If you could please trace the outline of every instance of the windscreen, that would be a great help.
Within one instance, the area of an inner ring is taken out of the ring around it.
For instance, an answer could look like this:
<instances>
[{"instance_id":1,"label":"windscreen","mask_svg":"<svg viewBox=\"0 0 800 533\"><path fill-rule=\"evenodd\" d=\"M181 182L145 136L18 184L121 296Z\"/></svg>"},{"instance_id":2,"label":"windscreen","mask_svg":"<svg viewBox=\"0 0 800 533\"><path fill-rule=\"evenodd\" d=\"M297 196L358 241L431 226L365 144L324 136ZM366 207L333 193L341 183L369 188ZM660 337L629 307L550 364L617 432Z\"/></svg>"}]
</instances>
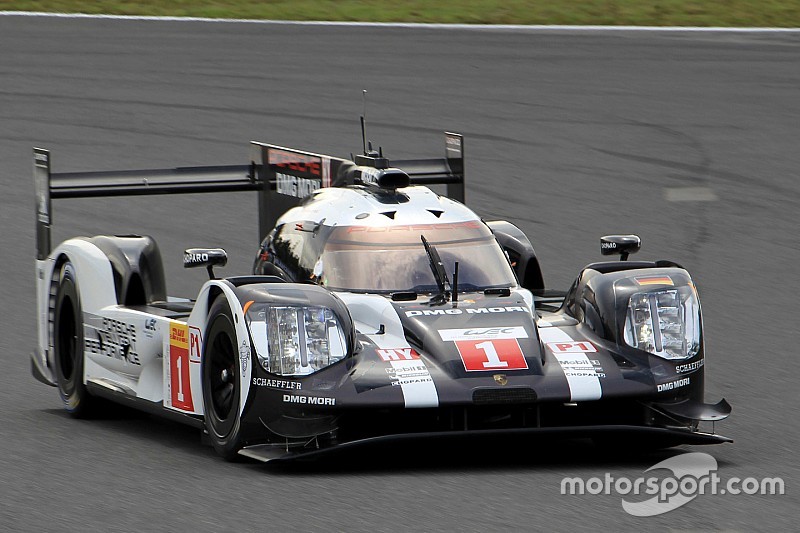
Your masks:
<instances>
[{"instance_id":1,"label":"windscreen","mask_svg":"<svg viewBox=\"0 0 800 533\"><path fill-rule=\"evenodd\" d=\"M479 221L468 222L384 227L352 226L333 229L327 241L318 265L322 284L332 289L371 292L391 292L412 291L420 293L438 291L438 287L421 239L423 235L438 251L448 276L452 280L455 262L459 263L458 291L482 290L487 288L512 287L516 285L516 280L505 256L489 229Z\"/></svg>"}]
</instances>

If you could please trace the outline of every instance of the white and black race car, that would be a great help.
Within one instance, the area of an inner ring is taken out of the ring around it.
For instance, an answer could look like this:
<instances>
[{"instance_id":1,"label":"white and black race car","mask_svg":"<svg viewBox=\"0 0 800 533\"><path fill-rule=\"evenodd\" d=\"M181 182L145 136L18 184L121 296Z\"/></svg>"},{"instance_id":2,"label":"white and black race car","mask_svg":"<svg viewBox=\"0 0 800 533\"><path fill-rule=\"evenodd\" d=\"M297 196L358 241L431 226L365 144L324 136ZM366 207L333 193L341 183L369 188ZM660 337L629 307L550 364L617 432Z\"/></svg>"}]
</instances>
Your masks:
<instances>
[{"instance_id":1,"label":"white and black race car","mask_svg":"<svg viewBox=\"0 0 800 533\"><path fill-rule=\"evenodd\" d=\"M98 403L112 399L202 428L219 454L230 459L242 455L264 461L302 456L382 440L489 435L511 439L530 434L590 437L605 442L620 437L653 446L731 442L729 438L701 429L700 422L725 419L731 410L726 401L704 403L704 348L700 304L691 277L680 265L667 261L627 261L627 255L638 250L641 242L633 234L602 237L601 252L621 259L587 265L566 293L546 289L533 246L519 229L507 221L484 221L464 205L463 138L446 133L446 158L392 162L369 149L352 161L254 142L249 166L161 170L52 174L47 150L33 149L37 202L37 296L38 346L32 357L33 374L41 381L57 387L65 408L76 416L87 416ZM228 260L223 249L188 249L183 266L208 268L209 278L193 300L167 297L161 256L154 240L146 236L103 236L72 238L50 249L51 198L251 190L259 194L261 242L251 275L218 279L213 271ZM431 191L428 184L446 184L447 197Z\"/></svg>"}]
</instances>

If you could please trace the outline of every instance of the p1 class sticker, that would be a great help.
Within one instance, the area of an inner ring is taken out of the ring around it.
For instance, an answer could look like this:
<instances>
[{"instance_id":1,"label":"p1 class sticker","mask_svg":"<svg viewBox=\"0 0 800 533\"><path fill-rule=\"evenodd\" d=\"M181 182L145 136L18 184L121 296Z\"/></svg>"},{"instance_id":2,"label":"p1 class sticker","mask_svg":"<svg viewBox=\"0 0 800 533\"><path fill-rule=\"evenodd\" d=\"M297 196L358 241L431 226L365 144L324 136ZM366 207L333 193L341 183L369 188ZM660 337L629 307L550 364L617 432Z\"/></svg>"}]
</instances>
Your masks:
<instances>
[{"instance_id":1,"label":"p1 class sticker","mask_svg":"<svg viewBox=\"0 0 800 533\"><path fill-rule=\"evenodd\" d=\"M593 353L598 352L596 348L590 341L581 341L579 342L548 342L547 345L554 354L575 353Z\"/></svg>"},{"instance_id":2,"label":"p1 class sticker","mask_svg":"<svg viewBox=\"0 0 800 533\"><path fill-rule=\"evenodd\" d=\"M561 367L567 380L570 391L570 399L574 402L579 401L596 400L602 398L602 389L599 377L592 361L586 354L597 352L596 346L587 341L577 341L564 331L556 327L542 327L540 331L540 337L548 346Z\"/></svg>"},{"instance_id":3,"label":"p1 class sticker","mask_svg":"<svg viewBox=\"0 0 800 533\"><path fill-rule=\"evenodd\" d=\"M189 358L191 362L198 363L201 361L202 347L202 336L200 331L197 327L191 326L189 328Z\"/></svg>"}]
</instances>

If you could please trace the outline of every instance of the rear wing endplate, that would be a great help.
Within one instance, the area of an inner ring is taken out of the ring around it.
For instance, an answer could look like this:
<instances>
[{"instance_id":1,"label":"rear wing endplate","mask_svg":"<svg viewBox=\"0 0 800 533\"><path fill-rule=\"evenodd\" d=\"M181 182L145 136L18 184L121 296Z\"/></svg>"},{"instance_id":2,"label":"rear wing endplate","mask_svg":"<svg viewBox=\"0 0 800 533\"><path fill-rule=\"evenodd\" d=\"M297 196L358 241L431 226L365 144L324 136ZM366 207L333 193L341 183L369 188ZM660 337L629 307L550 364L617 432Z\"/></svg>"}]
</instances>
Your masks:
<instances>
[{"instance_id":1,"label":"rear wing endplate","mask_svg":"<svg viewBox=\"0 0 800 533\"><path fill-rule=\"evenodd\" d=\"M37 256L39 260L46 259L51 251L52 199L252 191L259 191L259 238L266 236L284 212L300 203L301 199L316 189L340 185L339 179L345 170L356 164L352 161L253 141L250 165L183 167L168 169L134 170L71 173L51 173L51 155L47 149L34 148L34 178L36 202L36 224ZM448 197L464 203L464 164L463 137L459 134L445 133L446 147L445 158L390 161L391 166L400 168L410 176L411 184L446 184ZM357 156L358 165L370 166L369 158Z\"/></svg>"}]
</instances>

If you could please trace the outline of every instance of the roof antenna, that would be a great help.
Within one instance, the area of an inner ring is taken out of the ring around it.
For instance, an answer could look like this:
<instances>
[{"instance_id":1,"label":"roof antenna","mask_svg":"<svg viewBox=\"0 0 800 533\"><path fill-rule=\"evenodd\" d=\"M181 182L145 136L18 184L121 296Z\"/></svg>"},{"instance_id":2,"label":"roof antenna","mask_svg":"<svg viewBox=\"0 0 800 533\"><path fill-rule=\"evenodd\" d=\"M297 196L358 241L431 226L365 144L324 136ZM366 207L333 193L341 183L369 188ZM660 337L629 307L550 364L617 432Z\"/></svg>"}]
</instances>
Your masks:
<instances>
[{"instance_id":1,"label":"roof antenna","mask_svg":"<svg viewBox=\"0 0 800 533\"><path fill-rule=\"evenodd\" d=\"M366 121L366 100L367 90L362 90L363 106L363 112L360 118L361 118L362 145L364 155L367 155L366 127L365 125Z\"/></svg>"},{"instance_id":2,"label":"roof antenna","mask_svg":"<svg viewBox=\"0 0 800 533\"><path fill-rule=\"evenodd\" d=\"M457 303L458 299L458 283L459 263L457 260L454 265L453 281L451 286L452 290L452 301Z\"/></svg>"}]
</instances>

